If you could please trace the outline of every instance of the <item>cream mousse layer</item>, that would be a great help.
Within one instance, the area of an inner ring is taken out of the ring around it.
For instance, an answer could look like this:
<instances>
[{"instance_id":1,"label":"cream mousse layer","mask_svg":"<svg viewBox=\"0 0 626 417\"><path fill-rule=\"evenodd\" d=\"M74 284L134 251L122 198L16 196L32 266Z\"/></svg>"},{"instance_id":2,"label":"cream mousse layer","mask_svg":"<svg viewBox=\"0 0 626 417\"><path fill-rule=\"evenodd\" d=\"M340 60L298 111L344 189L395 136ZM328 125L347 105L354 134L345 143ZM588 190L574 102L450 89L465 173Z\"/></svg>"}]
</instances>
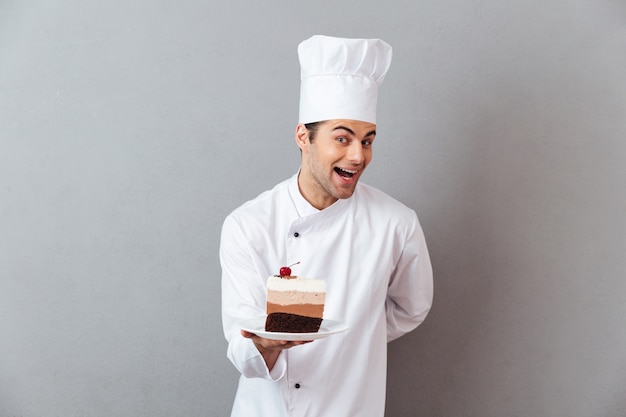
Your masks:
<instances>
[{"instance_id":1,"label":"cream mousse layer","mask_svg":"<svg viewBox=\"0 0 626 417\"><path fill-rule=\"evenodd\" d=\"M310 317L322 318L323 314L326 292L326 281L300 277L288 277L270 276L267 282L267 302L266 306L267 314L278 312L294 314Z\"/></svg>"}]
</instances>

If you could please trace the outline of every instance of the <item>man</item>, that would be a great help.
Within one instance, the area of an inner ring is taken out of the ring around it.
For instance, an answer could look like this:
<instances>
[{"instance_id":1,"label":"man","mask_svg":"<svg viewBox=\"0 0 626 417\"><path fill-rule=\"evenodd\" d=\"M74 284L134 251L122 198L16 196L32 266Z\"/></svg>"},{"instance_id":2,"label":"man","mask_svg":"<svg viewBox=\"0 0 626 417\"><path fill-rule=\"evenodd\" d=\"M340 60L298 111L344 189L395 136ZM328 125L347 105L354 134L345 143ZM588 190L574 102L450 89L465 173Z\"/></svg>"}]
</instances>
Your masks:
<instances>
[{"instance_id":1,"label":"man","mask_svg":"<svg viewBox=\"0 0 626 417\"><path fill-rule=\"evenodd\" d=\"M414 329L425 319L432 302L432 271L424 236L415 212L382 192L358 181L372 158L372 148L376 135L376 112L377 92L391 63L391 47L381 40L349 39L313 36L298 47L302 73L299 123L294 137L301 152L301 168L297 174L232 212L223 223L221 247L223 322L229 358L241 374L232 415L245 417L320 416L333 417L384 416L387 343ZM300 262L294 274L327 280L327 292L324 317L348 324L348 331L310 342L269 340L239 329L238 321L265 315L266 277L278 274L280 266Z\"/></svg>"}]
</instances>

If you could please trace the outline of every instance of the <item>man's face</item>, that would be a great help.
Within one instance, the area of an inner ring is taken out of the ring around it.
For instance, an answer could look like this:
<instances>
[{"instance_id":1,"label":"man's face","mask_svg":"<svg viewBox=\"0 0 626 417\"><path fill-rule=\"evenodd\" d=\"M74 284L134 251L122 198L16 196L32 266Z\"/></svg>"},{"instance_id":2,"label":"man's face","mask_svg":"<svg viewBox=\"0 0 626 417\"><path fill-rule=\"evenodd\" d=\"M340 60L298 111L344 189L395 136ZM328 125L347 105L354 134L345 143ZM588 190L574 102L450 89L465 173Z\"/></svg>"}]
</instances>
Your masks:
<instances>
[{"instance_id":1,"label":"man's face","mask_svg":"<svg viewBox=\"0 0 626 417\"><path fill-rule=\"evenodd\" d=\"M309 138L310 133L303 124L298 125L296 132L296 141L302 152L302 166L298 182L302 194L315 208L322 209L328 207L338 199L349 198L353 193L359 179L372 157L372 144L376 134L376 125L366 122L340 119L326 121L320 124L312 142Z\"/></svg>"}]
</instances>

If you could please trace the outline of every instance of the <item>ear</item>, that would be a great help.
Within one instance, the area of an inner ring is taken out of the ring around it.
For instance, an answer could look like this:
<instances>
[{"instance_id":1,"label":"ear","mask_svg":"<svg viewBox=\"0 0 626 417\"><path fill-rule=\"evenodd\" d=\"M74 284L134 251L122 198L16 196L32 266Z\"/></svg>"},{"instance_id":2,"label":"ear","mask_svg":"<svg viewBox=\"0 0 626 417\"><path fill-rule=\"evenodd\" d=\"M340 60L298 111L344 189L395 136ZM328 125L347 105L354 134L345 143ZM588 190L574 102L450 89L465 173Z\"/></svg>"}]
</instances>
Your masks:
<instances>
[{"instance_id":1,"label":"ear","mask_svg":"<svg viewBox=\"0 0 626 417\"><path fill-rule=\"evenodd\" d=\"M296 128L295 137L296 144L297 144L301 151L305 151L308 147L310 143L309 140L309 132L307 128L302 124L298 124Z\"/></svg>"}]
</instances>

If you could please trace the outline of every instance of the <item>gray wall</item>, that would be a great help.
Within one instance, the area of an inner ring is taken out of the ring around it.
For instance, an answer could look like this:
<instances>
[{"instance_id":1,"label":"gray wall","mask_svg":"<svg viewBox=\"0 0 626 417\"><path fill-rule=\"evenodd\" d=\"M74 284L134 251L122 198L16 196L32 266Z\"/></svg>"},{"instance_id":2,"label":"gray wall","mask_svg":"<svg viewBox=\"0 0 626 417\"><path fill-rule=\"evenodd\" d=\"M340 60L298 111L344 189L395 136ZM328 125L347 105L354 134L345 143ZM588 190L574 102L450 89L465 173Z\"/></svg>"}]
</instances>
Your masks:
<instances>
[{"instance_id":1,"label":"gray wall","mask_svg":"<svg viewBox=\"0 0 626 417\"><path fill-rule=\"evenodd\" d=\"M299 86L296 44L313 34L384 38L395 47L394 63L382 89L375 157L364 180L384 189L419 212L430 245L436 278L434 310L421 328L391 344L387 416L464 417L616 417L626 415L625 255L626 251L626 4L621 0L440 1L344 2L233 1L229 2L186 1L0 0L0 417L97 416L225 416L230 410L237 374L226 358L220 319L218 240L222 219L234 207L296 171L300 154L293 142Z\"/></svg>"}]
</instances>

